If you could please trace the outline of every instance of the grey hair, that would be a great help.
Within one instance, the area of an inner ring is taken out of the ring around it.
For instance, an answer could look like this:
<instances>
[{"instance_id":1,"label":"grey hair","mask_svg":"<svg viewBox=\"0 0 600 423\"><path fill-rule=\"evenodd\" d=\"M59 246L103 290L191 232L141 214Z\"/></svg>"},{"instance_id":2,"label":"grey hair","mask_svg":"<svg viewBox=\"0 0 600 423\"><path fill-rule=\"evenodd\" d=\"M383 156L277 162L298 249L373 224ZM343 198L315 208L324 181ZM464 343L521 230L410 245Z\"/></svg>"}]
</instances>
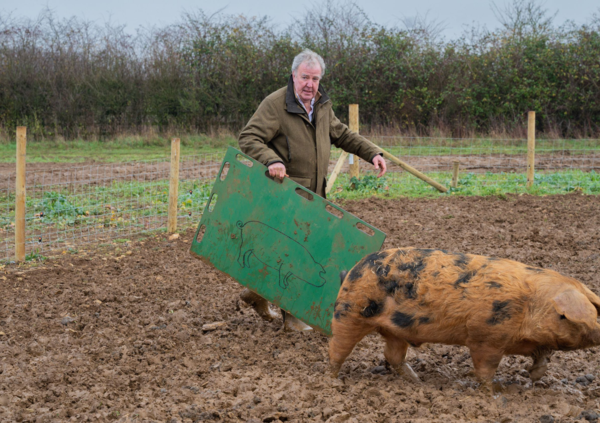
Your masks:
<instances>
[{"instance_id":1,"label":"grey hair","mask_svg":"<svg viewBox=\"0 0 600 423\"><path fill-rule=\"evenodd\" d=\"M318 54L308 49L306 49L303 51L294 58L291 69L292 73L296 73L299 66L303 63L307 63L308 66L318 64L321 68L321 78L324 75L326 66L322 57Z\"/></svg>"}]
</instances>

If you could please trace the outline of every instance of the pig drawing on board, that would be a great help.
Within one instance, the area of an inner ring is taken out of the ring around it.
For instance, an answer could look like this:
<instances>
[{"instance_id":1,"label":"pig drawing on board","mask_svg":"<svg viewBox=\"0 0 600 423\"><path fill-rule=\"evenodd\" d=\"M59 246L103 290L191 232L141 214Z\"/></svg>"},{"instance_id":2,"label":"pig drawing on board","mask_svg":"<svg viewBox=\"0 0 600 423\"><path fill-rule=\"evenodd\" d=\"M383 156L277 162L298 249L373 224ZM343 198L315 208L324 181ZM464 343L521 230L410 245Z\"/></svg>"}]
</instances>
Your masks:
<instances>
[{"instance_id":1,"label":"pig drawing on board","mask_svg":"<svg viewBox=\"0 0 600 423\"><path fill-rule=\"evenodd\" d=\"M323 276L326 272L323 266L317 262L310 252L302 245L284 233L262 222L256 221L248 221L244 223L239 221L235 224L240 230L241 243L239 249L238 262L242 268L251 268L251 258L255 258L259 263L276 271L278 275L279 286L283 289L287 289L292 279L298 280L318 288L322 287L327 282Z\"/></svg>"},{"instance_id":2,"label":"pig drawing on board","mask_svg":"<svg viewBox=\"0 0 600 423\"><path fill-rule=\"evenodd\" d=\"M420 379L405 361L407 347L430 343L467 346L470 350L475 374L484 389L489 389L496 370L503 356L515 354L533 357L533 365L528 369L532 381L539 380L546 372L550 356L554 350L567 351L600 345L600 326L597 322L600 298L584 285L576 280L553 271L529 266L510 260L467 254L455 254L440 250L400 248L382 251L365 257L347 273L342 273L342 283L335 305L329 354L332 375L336 378L342 365L357 343L370 332L378 331L385 340L384 355L391 368L415 381Z\"/></svg>"}]
</instances>

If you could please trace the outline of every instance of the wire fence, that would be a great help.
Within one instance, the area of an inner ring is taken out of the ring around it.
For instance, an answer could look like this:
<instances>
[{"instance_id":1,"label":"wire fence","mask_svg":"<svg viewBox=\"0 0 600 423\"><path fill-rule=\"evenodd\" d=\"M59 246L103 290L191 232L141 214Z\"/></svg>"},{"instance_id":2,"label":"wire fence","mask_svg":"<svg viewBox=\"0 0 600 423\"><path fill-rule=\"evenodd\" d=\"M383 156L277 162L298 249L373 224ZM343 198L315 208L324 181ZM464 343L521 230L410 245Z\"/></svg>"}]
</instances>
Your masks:
<instances>
[{"instance_id":1,"label":"wire fence","mask_svg":"<svg viewBox=\"0 0 600 423\"><path fill-rule=\"evenodd\" d=\"M132 235L159 229L166 227L168 211L170 162L166 159L123 163L85 165L86 166L66 165L60 168L26 171L26 249L27 259L34 259L56 250L67 252L76 250L77 246L88 243L101 243L116 239L124 239ZM186 156L180 161L178 208L178 224L183 227L198 222L220 165L222 154L206 154L195 156ZM15 174L5 175L0 206L3 211L0 223L0 258L10 261L14 259L15 243Z\"/></svg>"},{"instance_id":2,"label":"wire fence","mask_svg":"<svg viewBox=\"0 0 600 423\"><path fill-rule=\"evenodd\" d=\"M67 253L86 243L102 244L111 240L126 239L132 235L166 228L168 216L170 157L164 159L123 163L80 165L64 164L57 168L39 169L34 167L26 172L26 259L34 259L56 251ZM461 169L459 185L448 192L469 195L483 195L491 193L532 192L526 189L527 145L526 140L386 137L371 137L375 143L445 186L450 187L453 162L458 161ZM543 188L555 192L581 191L592 194L600 193L600 140L538 140L536 147L536 181L533 191ZM179 228L197 225L222 161L223 153L184 156L180 161L177 220ZM15 243L15 172L0 176L0 260L14 261ZM391 195L402 195L427 190L433 195L440 195L435 189L410 175L395 164L388 163L387 192ZM332 190L333 200L349 185L346 163ZM329 172L333 169L341 150L333 149ZM362 176L371 174L372 165L361 161Z\"/></svg>"}]
</instances>

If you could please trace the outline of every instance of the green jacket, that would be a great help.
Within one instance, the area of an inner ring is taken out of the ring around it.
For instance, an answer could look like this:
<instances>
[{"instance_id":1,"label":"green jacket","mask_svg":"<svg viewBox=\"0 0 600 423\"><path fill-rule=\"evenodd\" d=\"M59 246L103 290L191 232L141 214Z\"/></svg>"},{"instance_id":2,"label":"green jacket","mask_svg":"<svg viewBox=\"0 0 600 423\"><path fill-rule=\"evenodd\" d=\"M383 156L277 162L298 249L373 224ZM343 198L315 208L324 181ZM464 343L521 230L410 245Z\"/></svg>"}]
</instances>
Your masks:
<instances>
[{"instance_id":1,"label":"green jacket","mask_svg":"<svg viewBox=\"0 0 600 423\"><path fill-rule=\"evenodd\" d=\"M313 122L309 121L307 112L297 99L294 91L291 75L287 86L276 91L265 98L240 134L238 140L241 151L267 166L276 162L281 162L285 165L287 173L291 179L325 198L326 180L332 144L371 163L374 156L383 153L380 149L365 138L352 131L335 117L329 96L319 87L320 98L314 103Z\"/></svg>"}]
</instances>

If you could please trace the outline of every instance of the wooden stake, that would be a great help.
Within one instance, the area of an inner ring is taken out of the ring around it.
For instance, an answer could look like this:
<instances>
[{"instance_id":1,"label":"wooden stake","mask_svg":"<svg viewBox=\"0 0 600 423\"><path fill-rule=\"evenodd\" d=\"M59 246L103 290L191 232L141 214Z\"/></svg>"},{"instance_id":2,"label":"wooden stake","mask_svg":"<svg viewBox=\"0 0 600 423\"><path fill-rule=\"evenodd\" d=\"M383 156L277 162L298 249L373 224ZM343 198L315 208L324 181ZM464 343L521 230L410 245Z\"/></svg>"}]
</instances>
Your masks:
<instances>
[{"instance_id":1,"label":"wooden stake","mask_svg":"<svg viewBox=\"0 0 600 423\"><path fill-rule=\"evenodd\" d=\"M349 107L349 129L359 134L359 104L350 104ZM359 162L359 158L354 155L350 155L350 178L354 177L358 178L360 177Z\"/></svg>"},{"instance_id":2,"label":"wooden stake","mask_svg":"<svg viewBox=\"0 0 600 423\"><path fill-rule=\"evenodd\" d=\"M170 178L169 197L168 220L168 233L174 233L177 229L178 192L179 174L180 146L180 138L173 138L171 146L171 155Z\"/></svg>"},{"instance_id":3,"label":"wooden stake","mask_svg":"<svg viewBox=\"0 0 600 423\"><path fill-rule=\"evenodd\" d=\"M453 168L452 181L451 185L454 189L455 188L457 187L459 171L459 161L453 161Z\"/></svg>"},{"instance_id":4,"label":"wooden stake","mask_svg":"<svg viewBox=\"0 0 600 423\"><path fill-rule=\"evenodd\" d=\"M535 146L535 111L528 111L528 139L527 168L527 188L531 188L533 184L534 180Z\"/></svg>"},{"instance_id":5,"label":"wooden stake","mask_svg":"<svg viewBox=\"0 0 600 423\"><path fill-rule=\"evenodd\" d=\"M327 183L326 194L327 194L331 191L332 187L340 172L345 161L349 154L343 150Z\"/></svg>"},{"instance_id":6,"label":"wooden stake","mask_svg":"<svg viewBox=\"0 0 600 423\"><path fill-rule=\"evenodd\" d=\"M26 191L26 138L27 134L26 127L17 127L16 178L15 220L15 251L16 261L21 262L25 260L25 213Z\"/></svg>"},{"instance_id":7,"label":"wooden stake","mask_svg":"<svg viewBox=\"0 0 600 423\"><path fill-rule=\"evenodd\" d=\"M434 187L441 192L446 192L448 189L434 180L407 164L402 161L395 156L388 152L382 149L384 156L401 167L408 172Z\"/></svg>"}]
</instances>

